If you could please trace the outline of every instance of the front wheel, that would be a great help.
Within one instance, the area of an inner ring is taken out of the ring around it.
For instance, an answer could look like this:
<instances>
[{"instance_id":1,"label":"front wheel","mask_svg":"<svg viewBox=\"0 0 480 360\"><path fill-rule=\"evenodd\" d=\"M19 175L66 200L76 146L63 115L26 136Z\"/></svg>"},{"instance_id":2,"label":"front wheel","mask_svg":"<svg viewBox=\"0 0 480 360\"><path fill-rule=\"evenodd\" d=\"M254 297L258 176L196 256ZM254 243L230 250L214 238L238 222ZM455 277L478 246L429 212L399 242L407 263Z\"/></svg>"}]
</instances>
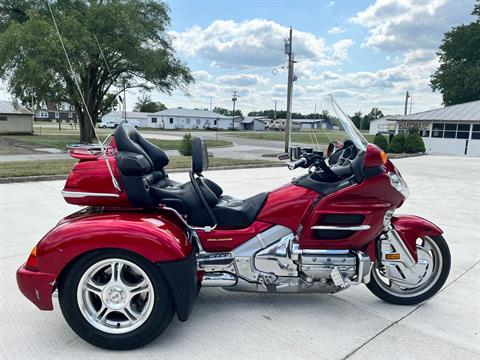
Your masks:
<instances>
[{"instance_id":1,"label":"front wheel","mask_svg":"<svg viewBox=\"0 0 480 360\"><path fill-rule=\"evenodd\" d=\"M59 286L59 300L62 312L68 324L83 339L92 344L103 348L120 350L137 348L153 340L162 333L172 319L173 311L172 299L168 286L162 276L152 263L142 257L126 251L112 250L93 251L79 259L71 268Z\"/></svg>"},{"instance_id":2,"label":"front wheel","mask_svg":"<svg viewBox=\"0 0 480 360\"><path fill-rule=\"evenodd\" d=\"M451 263L451 258L449 249L445 239L441 236L433 236L429 237L422 237L417 240L417 248L418 262L413 268L407 270L414 272L416 281L411 282L389 279L386 275L384 267L377 262L372 269L371 279L367 286L372 293L383 300L394 304L405 305L412 305L420 303L427 300L436 294L444 284L448 277Z\"/></svg>"}]
</instances>

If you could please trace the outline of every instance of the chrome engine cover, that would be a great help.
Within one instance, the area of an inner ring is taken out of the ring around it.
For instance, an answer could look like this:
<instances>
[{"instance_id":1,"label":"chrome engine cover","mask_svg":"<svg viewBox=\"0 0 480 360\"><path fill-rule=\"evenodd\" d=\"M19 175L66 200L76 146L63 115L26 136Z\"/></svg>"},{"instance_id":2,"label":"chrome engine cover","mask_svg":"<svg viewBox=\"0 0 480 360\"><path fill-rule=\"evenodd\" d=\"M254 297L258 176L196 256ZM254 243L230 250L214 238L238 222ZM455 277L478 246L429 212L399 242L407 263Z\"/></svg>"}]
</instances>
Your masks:
<instances>
[{"instance_id":1,"label":"chrome engine cover","mask_svg":"<svg viewBox=\"0 0 480 360\"><path fill-rule=\"evenodd\" d=\"M207 253L201 250L198 259L198 269L205 272L202 286L220 286L230 291L265 292L284 292L293 293L298 292L331 293L339 291L353 284L368 282L372 263L365 253L346 250L301 250L291 230L283 226L278 225L270 228L254 237L228 253Z\"/></svg>"}]
</instances>

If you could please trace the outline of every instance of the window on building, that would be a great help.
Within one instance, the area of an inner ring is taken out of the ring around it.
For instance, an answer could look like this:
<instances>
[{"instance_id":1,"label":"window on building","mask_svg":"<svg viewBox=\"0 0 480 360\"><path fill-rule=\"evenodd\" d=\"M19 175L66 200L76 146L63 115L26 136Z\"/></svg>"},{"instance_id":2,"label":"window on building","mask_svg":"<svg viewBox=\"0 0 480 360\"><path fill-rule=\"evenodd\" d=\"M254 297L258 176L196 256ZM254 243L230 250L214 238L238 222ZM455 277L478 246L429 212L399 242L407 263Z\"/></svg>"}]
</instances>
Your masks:
<instances>
[{"instance_id":1,"label":"window on building","mask_svg":"<svg viewBox=\"0 0 480 360\"><path fill-rule=\"evenodd\" d=\"M443 138L443 136L445 124L441 123L434 123L432 127L432 137L435 138Z\"/></svg>"},{"instance_id":2,"label":"window on building","mask_svg":"<svg viewBox=\"0 0 480 360\"><path fill-rule=\"evenodd\" d=\"M59 113L57 110L55 113L55 118L58 119L59 119Z\"/></svg>"},{"instance_id":3,"label":"window on building","mask_svg":"<svg viewBox=\"0 0 480 360\"><path fill-rule=\"evenodd\" d=\"M68 118L73 118L73 113L71 112L68 113Z\"/></svg>"},{"instance_id":4,"label":"window on building","mask_svg":"<svg viewBox=\"0 0 480 360\"><path fill-rule=\"evenodd\" d=\"M191 120L192 119L188 118L185 120L187 125L190 125L191 124Z\"/></svg>"},{"instance_id":5,"label":"window on building","mask_svg":"<svg viewBox=\"0 0 480 360\"><path fill-rule=\"evenodd\" d=\"M171 123L172 125L174 121L173 120L175 119L171 118L169 120L170 125Z\"/></svg>"},{"instance_id":6,"label":"window on building","mask_svg":"<svg viewBox=\"0 0 480 360\"><path fill-rule=\"evenodd\" d=\"M215 125L213 126L217 126L217 120L214 120L213 124Z\"/></svg>"},{"instance_id":7,"label":"window on building","mask_svg":"<svg viewBox=\"0 0 480 360\"><path fill-rule=\"evenodd\" d=\"M430 131L425 129L420 129L419 132L420 136L423 137L429 137L430 135Z\"/></svg>"},{"instance_id":8,"label":"window on building","mask_svg":"<svg viewBox=\"0 0 480 360\"><path fill-rule=\"evenodd\" d=\"M201 121L200 119L196 119L196 124L199 125L200 125Z\"/></svg>"},{"instance_id":9,"label":"window on building","mask_svg":"<svg viewBox=\"0 0 480 360\"><path fill-rule=\"evenodd\" d=\"M0 116L0 121L7 121L7 116Z\"/></svg>"},{"instance_id":10,"label":"window on building","mask_svg":"<svg viewBox=\"0 0 480 360\"><path fill-rule=\"evenodd\" d=\"M457 126L457 124L445 124L444 138L455 138L456 134Z\"/></svg>"},{"instance_id":11,"label":"window on building","mask_svg":"<svg viewBox=\"0 0 480 360\"><path fill-rule=\"evenodd\" d=\"M480 140L480 124L473 124L472 132L472 136L471 138L476 140Z\"/></svg>"},{"instance_id":12,"label":"window on building","mask_svg":"<svg viewBox=\"0 0 480 360\"><path fill-rule=\"evenodd\" d=\"M457 133L456 138L461 139L467 139L469 138L470 128L470 124L458 124Z\"/></svg>"},{"instance_id":13,"label":"window on building","mask_svg":"<svg viewBox=\"0 0 480 360\"><path fill-rule=\"evenodd\" d=\"M157 118L156 117L152 117L151 120L152 123L157 123Z\"/></svg>"}]
</instances>

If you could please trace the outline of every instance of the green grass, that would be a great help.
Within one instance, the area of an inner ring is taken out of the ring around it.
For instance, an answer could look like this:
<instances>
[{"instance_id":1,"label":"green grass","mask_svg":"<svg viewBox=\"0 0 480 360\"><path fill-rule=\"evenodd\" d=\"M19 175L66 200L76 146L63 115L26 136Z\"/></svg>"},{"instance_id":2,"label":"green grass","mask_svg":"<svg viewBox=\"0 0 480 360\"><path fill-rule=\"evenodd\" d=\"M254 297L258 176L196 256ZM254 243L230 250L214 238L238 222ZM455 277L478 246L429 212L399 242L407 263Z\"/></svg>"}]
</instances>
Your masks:
<instances>
[{"instance_id":1,"label":"green grass","mask_svg":"<svg viewBox=\"0 0 480 360\"><path fill-rule=\"evenodd\" d=\"M59 135L51 134L45 135L11 135L7 137L27 143L36 144L42 147L50 147L62 150L66 150L66 145L71 144L78 143L79 139L78 135L72 135L68 134L64 135ZM147 139L164 150L174 150L179 149L182 140L171 140ZM207 140L207 146L212 147L222 147L231 145L232 143L228 141L212 140ZM99 135L102 140L105 136Z\"/></svg>"},{"instance_id":2,"label":"green grass","mask_svg":"<svg viewBox=\"0 0 480 360\"><path fill-rule=\"evenodd\" d=\"M330 130L319 129L310 132L306 131L292 132L292 142L297 143L304 143L309 144L318 142L320 144L327 144L334 140L341 140L345 133L340 131ZM267 131L263 132L232 132L224 133L223 135L235 137L241 137L250 139L276 141L284 141L285 137L285 132L281 131ZM364 135L368 141L373 141L373 135L365 134Z\"/></svg>"},{"instance_id":3,"label":"green grass","mask_svg":"<svg viewBox=\"0 0 480 360\"><path fill-rule=\"evenodd\" d=\"M67 175L71 170L73 166L78 160L72 159L65 159L63 160L47 160L25 161L18 161L0 162L0 178L28 176L51 175ZM211 157L209 161L211 168L223 166L258 165L277 163L279 161L268 161L243 159L217 158ZM172 156L166 170L173 169L186 169L191 167L191 157Z\"/></svg>"}]
</instances>

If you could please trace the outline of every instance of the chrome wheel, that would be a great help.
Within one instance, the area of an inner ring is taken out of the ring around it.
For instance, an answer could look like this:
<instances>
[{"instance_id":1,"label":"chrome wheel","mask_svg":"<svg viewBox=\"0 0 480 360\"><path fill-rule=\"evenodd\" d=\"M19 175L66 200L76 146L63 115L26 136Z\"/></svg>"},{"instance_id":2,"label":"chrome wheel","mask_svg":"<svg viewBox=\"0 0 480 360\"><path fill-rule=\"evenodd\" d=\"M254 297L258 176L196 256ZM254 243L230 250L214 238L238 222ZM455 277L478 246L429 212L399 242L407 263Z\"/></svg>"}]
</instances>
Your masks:
<instances>
[{"instance_id":1,"label":"chrome wheel","mask_svg":"<svg viewBox=\"0 0 480 360\"><path fill-rule=\"evenodd\" d=\"M380 288L386 292L396 297L408 298L419 296L429 291L438 281L442 272L444 260L440 249L436 242L430 237L422 237L417 240L417 249L418 261L416 265L409 269L404 269L403 276L403 280L388 278L384 269L376 266L372 273L373 278Z\"/></svg>"},{"instance_id":2,"label":"chrome wheel","mask_svg":"<svg viewBox=\"0 0 480 360\"><path fill-rule=\"evenodd\" d=\"M152 283L144 270L129 260L117 258L109 258L96 263L89 267L80 279L77 289L77 299L80 311L84 318L97 329L110 334L118 334L130 332L141 326L149 317L153 308L155 295Z\"/></svg>"}]
</instances>

